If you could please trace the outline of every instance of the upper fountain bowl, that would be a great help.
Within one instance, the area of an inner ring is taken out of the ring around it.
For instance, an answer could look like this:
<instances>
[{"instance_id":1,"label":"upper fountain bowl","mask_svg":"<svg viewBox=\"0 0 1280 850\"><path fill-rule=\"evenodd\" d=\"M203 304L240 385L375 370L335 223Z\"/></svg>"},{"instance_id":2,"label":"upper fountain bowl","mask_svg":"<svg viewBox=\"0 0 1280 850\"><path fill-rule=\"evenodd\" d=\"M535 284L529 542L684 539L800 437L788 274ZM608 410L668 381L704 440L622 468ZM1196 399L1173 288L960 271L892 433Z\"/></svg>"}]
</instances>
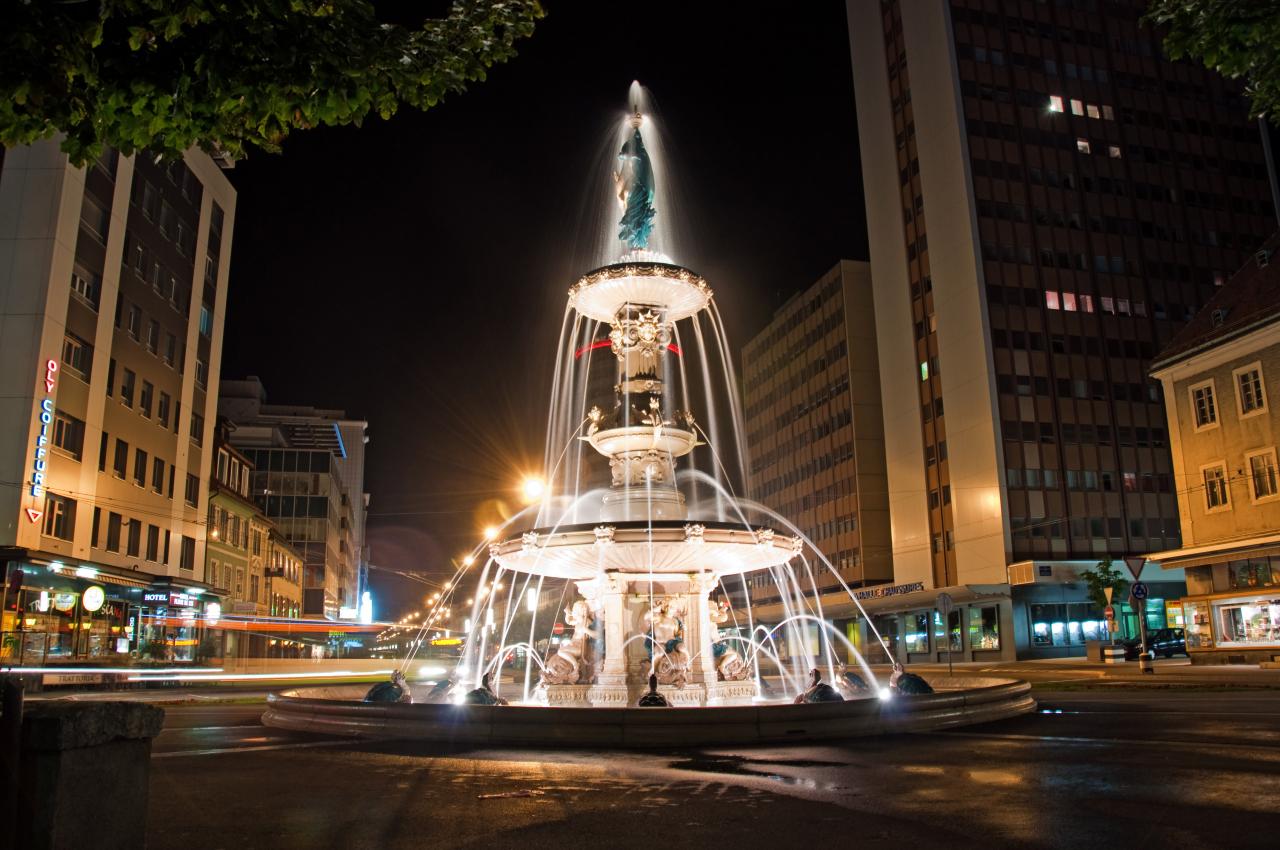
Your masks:
<instances>
[{"instance_id":1,"label":"upper fountain bowl","mask_svg":"<svg viewBox=\"0 0 1280 850\"><path fill-rule=\"evenodd\" d=\"M580 580L611 571L647 575L711 571L718 576L752 572L785 564L800 553L801 541L768 528L748 529L739 524L677 520L646 522L623 522L568 526L555 529L534 529L517 538L491 544L490 554L503 568L517 572Z\"/></svg>"},{"instance_id":2,"label":"upper fountain bowl","mask_svg":"<svg viewBox=\"0 0 1280 850\"><path fill-rule=\"evenodd\" d=\"M709 305L713 292L702 277L683 267L663 262L624 262L602 267L586 274L569 290L570 304L582 314L597 321L611 323L620 309L627 305L641 305L663 309L667 322L674 322L693 315Z\"/></svg>"}]
</instances>

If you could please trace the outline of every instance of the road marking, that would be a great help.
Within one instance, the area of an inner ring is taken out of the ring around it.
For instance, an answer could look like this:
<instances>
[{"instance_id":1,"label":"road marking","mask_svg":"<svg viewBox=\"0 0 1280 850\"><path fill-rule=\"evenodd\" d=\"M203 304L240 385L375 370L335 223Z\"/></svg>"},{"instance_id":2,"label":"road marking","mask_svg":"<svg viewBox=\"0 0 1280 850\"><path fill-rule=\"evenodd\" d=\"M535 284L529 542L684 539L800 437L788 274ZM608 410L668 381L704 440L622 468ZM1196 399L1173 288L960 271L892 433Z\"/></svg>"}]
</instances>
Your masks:
<instances>
[{"instance_id":1,"label":"road marking","mask_svg":"<svg viewBox=\"0 0 1280 850\"><path fill-rule=\"evenodd\" d=\"M198 756L261 751L329 747L355 744L360 742L353 739L343 739L339 740L309 741L239 747L213 748L194 750L187 750L153 753L152 758L160 758L186 756Z\"/></svg>"},{"instance_id":2,"label":"road marking","mask_svg":"<svg viewBox=\"0 0 1280 850\"><path fill-rule=\"evenodd\" d=\"M1042 735L1031 735L1008 733L987 733L948 731L917 732L916 734L981 739L1029 742L1061 743L1132 746L1136 744L1199 750L1207 748L1222 749L1235 749L1247 751L1266 750L1280 751L1280 747L1267 744L1243 744L1215 741L1196 742L1147 739L1099 738L1076 736Z\"/></svg>"},{"instance_id":3,"label":"road marking","mask_svg":"<svg viewBox=\"0 0 1280 850\"><path fill-rule=\"evenodd\" d=\"M161 734L166 733L202 731L250 730L262 728L260 724L246 724L239 725L209 726L185 727L166 727L161 730Z\"/></svg>"}]
</instances>

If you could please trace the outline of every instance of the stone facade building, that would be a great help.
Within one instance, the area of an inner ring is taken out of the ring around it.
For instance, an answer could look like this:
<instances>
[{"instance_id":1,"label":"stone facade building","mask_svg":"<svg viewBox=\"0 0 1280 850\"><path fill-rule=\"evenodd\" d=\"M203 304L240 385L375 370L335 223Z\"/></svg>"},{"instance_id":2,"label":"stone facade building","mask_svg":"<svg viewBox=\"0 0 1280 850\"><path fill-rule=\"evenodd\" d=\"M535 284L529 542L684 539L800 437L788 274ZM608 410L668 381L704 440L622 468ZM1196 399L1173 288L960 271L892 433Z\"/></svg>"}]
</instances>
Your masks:
<instances>
[{"instance_id":1,"label":"stone facade building","mask_svg":"<svg viewBox=\"0 0 1280 850\"><path fill-rule=\"evenodd\" d=\"M1280 466L1277 461L1280 430L1280 257L1280 236L1274 237L1216 294L1152 364L1152 374L1164 385L1183 540L1182 547L1149 555L1165 569L1185 569L1188 595L1182 601L1188 648L1194 663L1267 662L1280 655Z\"/></svg>"}]
</instances>

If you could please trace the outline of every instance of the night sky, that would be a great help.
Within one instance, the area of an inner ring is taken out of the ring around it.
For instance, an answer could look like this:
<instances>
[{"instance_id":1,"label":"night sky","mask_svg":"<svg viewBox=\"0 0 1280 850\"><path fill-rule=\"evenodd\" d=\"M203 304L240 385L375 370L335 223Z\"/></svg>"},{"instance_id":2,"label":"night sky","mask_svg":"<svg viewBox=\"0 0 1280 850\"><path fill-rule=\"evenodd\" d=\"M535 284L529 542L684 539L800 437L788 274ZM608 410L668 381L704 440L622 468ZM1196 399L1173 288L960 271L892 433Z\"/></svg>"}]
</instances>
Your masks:
<instances>
[{"instance_id":1,"label":"night sky","mask_svg":"<svg viewBox=\"0 0 1280 850\"><path fill-rule=\"evenodd\" d=\"M548 15L512 61L491 71L489 79L426 113L411 111L359 128L298 132L279 155L256 154L228 173L239 192L222 371L223 377L261 376L271 402L342 408L371 422L365 488L372 495L368 534L374 565L438 576L478 540L478 532L541 456L557 335L568 287L583 271L584 210L602 140L622 112L633 78L647 85L656 101L685 203L680 260L710 280L736 349L763 325L786 297L812 283L841 258L866 259L866 242L847 31L842 2L804 4L804 14L741 3L546 3ZM385 620L418 608L424 587L374 569L375 616Z\"/></svg>"}]
</instances>

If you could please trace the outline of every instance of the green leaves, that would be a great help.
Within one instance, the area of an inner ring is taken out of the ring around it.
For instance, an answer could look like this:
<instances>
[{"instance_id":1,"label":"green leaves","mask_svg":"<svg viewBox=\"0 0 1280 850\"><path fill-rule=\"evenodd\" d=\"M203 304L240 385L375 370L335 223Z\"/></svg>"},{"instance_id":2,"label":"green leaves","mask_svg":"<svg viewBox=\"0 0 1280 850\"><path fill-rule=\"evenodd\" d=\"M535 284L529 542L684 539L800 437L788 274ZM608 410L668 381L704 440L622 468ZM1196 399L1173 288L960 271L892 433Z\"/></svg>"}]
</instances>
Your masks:
<instances>
[{"instance_id":1,"label":"green leaves","mask_svg":"<svg viewBox=\"0 0 1280 850\"><path fill-rule=\"evenodd\" d=\"M1152 0L1144 21L1165 31L1164 49L1172 59L1193 58L1230 79L1243 79L1254 117L1267 116L1274 124L1280 122L1280 0Z\"/></svg>"},{"instance_id":2,"label":"green leaves","mask_svg":"<svg viewBox=\"0 0 1280 850\"><path fill-rule=\"evenodd\" d=\"M368 0L100 0L96 3L6 3L0 25L0 143L13 147L63 132L63 148L77 165L94 160L105 142L128 155L144 147L172 159L193 145L240 159L252 148L275 152L291 131L325 125L357 125L371 113L389 119L402 104L424 109L484 78L486 69L515 55L516 42L529 36L543 12L537 0L456 0L445 18L424 20L418 29L381 22Z\"/></svg>"}]
</instances>

